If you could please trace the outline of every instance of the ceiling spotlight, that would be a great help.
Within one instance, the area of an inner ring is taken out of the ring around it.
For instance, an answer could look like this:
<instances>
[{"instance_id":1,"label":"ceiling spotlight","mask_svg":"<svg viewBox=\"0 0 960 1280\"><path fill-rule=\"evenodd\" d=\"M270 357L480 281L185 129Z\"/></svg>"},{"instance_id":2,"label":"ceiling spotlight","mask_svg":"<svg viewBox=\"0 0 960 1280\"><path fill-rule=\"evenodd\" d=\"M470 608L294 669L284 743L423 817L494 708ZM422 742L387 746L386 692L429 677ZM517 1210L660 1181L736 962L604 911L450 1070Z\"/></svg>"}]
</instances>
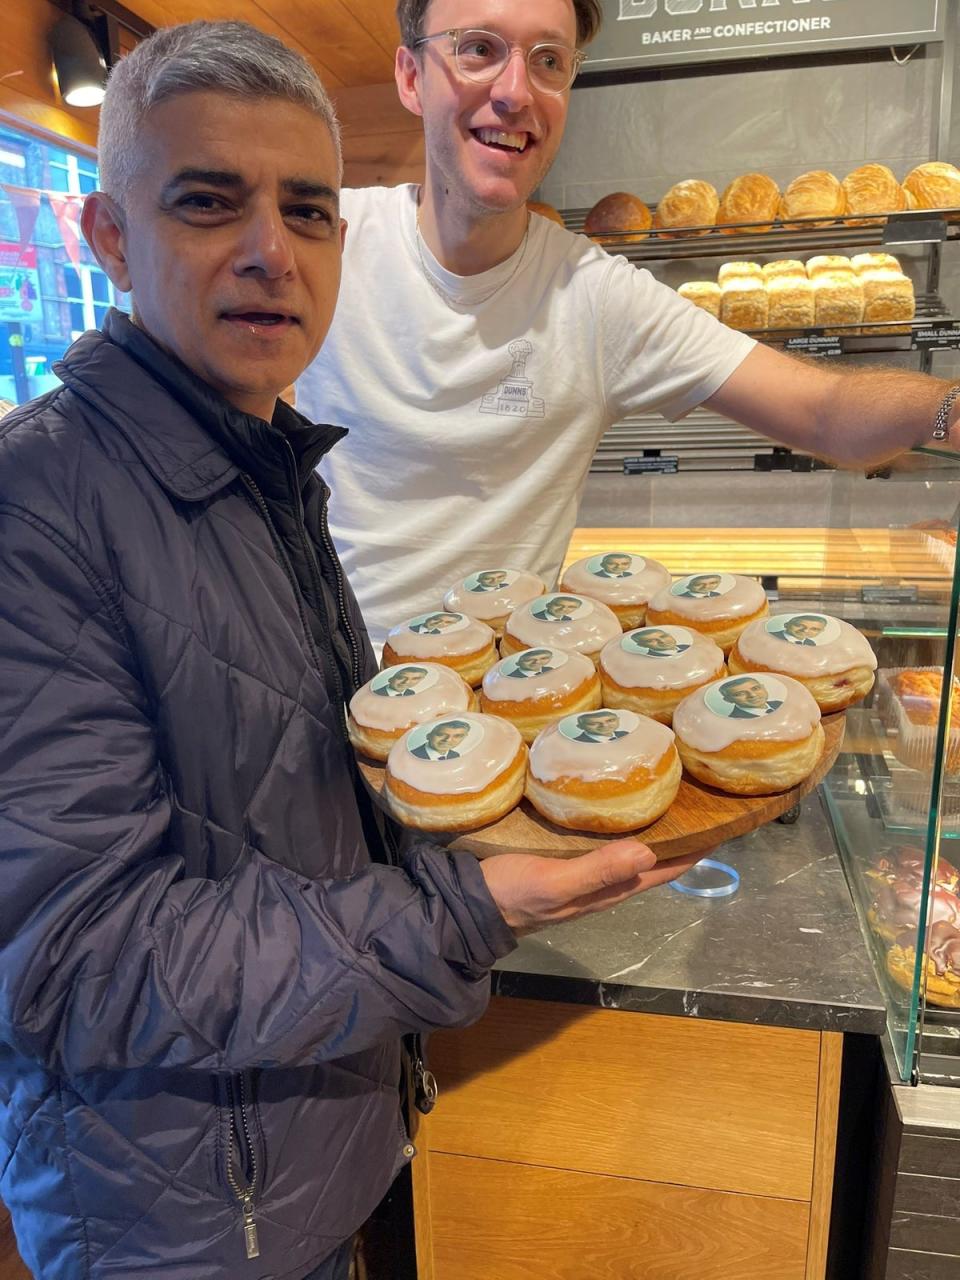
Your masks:
<instances>
[{"instance_id":1,"label":"ceiling spotlight","mask_svg":"<svg viewBox=\"0 0 960 1280\"><path fill-rule=\"evenodd\" d=\"M106 63L99 47L89 27L72 16L65 15L56 23L50 34L50 46L61 96L67 104L77 107L99 106L104 98L107 73Z\"/></svg>"}]
</instances>

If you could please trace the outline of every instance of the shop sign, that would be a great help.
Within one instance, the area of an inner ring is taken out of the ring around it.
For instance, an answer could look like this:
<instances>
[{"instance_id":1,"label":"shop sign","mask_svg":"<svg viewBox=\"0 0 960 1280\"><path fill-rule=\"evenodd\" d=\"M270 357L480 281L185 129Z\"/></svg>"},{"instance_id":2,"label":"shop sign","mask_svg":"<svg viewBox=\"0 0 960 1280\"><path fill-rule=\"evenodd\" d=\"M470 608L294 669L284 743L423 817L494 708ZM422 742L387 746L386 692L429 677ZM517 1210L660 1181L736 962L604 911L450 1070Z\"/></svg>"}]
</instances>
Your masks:
<instances>
[{"instance_id":1,"label":"shop sign","mask_svg":"<svg viewBox=\"0 0 960 1280\"><path fill-rule=\"evenodd\" d=\"M943 41L947 0L804 0L603 0L604 24L598 37L589 47L583 74L594 71L864 48Z\"/></svg>"},{"instance_id":2,"label":"shop sign","mask_svg":"<svg viewBox=\"0 0 960 1280\"><path fill-rule=\"evenodd\" d=\"M0 242L0 323L38 323L41 315L40 291L35 246L26 246L22 252L16 243Z\"/></svg>"}]
</instances>

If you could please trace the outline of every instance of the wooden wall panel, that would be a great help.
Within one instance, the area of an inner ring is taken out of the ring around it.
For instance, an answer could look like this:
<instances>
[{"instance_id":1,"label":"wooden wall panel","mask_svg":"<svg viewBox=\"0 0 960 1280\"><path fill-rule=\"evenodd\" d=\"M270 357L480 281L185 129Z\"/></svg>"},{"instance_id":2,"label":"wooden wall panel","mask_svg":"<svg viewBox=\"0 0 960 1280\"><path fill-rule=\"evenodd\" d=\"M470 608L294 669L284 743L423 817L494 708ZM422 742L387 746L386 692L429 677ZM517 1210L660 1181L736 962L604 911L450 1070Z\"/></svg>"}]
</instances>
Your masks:
<instances>
[{"instance_id":1,"label":"wooden wall panel","mask_svg":"<svg viewBox=\"0 0 960 1280\"><path fill-rule=\"evenodd\" d=\"M29 125L89 146L95 146L98 111L94 108L72 108L63 103L56 88L47 41L50 30L63 12L47 0L3 0L3 15L0 19L0 111Z\"/></svg>"},{"instance_id":2,"label":"wooden wall panel","mask_svg":"<svg viewBox=\"0 0 960 1280\"><path fill-rule=\"evenodd\" d=\"M399 101L394 81L373 86L335 90L333 96L343 128L344 168L344 184L350 186L393 185L405 182L422 182L424 174L424 141L420 119L406 110Z\"/></svg>"},{"instance_id":3,"label":"wooden wall panel","mask_svg":"<svg viewBox=\"0 0 960 1280\"><path fill-rule=\"evenodd\" d=\"M809 1201L812 1193L820 1061L820 1033L595 1009L495 997L485 1017L472 1028L431 1036L430 1056L443 1096L426 1125L431 1150L692 1186Z\"/></svg>"},{"instance_id":4,"label":"wooden wall panel","mask_svg":"<svg viewBox=\"0 0 960 1280\"><path fill-rule=\"evenodd\" d=\"M431 1153L432 1223L432 1280L583 1280L586 1276L617 1280L803 1280L809 1207L805 1204L769 1198L735 1195L550 1169L523 1167L502 1162Z\"/></svg>"}]
</instances>

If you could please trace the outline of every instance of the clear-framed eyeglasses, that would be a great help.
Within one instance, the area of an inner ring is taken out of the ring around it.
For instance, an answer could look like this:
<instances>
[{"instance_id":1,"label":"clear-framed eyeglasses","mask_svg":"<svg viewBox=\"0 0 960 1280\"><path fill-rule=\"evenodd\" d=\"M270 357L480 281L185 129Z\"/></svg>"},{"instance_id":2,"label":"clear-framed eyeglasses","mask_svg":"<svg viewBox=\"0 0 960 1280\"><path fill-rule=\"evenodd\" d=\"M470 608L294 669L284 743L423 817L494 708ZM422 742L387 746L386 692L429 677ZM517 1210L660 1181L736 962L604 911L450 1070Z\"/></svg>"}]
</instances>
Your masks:
<instances>
[{"instance_id":1,"label":"clear-framed eyeglasses","mask_svg":"<svg viewBox=\"0 0 960 1280\"><path fill-rule=\"evenodd\" d=\"M564 93L576 77L585 56L581 51L561 43L545 42L526 48L511 44L502 36L494 32L475 29L449 29L418 38L413 45L415 49L437 40L448 39L452 41L455 66L462 77L475 82L488 82L497 78L507 65L514 49L524 54L529 80L535 88L545 93L556 95Z\"/></svg>"}]
</instances>

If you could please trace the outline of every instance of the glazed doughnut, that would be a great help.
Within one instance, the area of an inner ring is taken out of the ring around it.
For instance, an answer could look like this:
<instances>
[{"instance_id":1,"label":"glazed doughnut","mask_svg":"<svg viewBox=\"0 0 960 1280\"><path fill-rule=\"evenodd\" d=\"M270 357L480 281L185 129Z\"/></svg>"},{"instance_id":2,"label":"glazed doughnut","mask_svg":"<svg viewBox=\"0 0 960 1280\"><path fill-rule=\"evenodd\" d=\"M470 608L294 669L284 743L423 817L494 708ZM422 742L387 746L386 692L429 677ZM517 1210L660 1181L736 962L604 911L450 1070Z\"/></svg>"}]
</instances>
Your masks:
<instances>
[{"instance_id":1,"label":"glazed doughnut","mask_svg":"<svg viewBox=\"0 0 960 1280\"><path fill-rule=\"evenodd\" d=\"M671 729L632 712L604 709L568 716L543 730L532 745L525 796L544 817L564 828L610 834L634 830L650 824L666 812L676 795L681 781L681 768Z\"/></svg>"},{"instance_id":2,"label":"glazed doughnut","mask_svg":"<svg viewBox=\"0 0 960 1280\"><path fill-rule=\"evenodd\" d=\"M395 741L412 726L439 716L477 709L476 695L457 673L434 662L390 666L360 688L350 700L347 722L348 735L354 749L378 761L385 761Z\"/></svg>"},{"instance_id":3,"label":"glazed doughnut","mask_svg":"<svg viewBox=\"0 0 960 1280\"><path fill-rule=\"evenodd\" d=\"M678 703L693 690L726 674L723 651L708 637L682 627L640 628L608 643L601 652L600 669L604 704L613 708L625 708L668 725Z\"/></svg>"},{"instance_id":4,"label":"glazed doughnut","mask_svg":"<svg viewBox=\"0 0 960 1280\"><path fill-rule=\"evenodd\" d=\"M593 662L582 654L544 647L525 649L502 659L484 675L480 697L480 711L507 719L518 728L528 746L541 730L554 721L568 714L599 708L601 704L600 680Z\"/></svg>"},{"instance_id":5,"label":"glazed doughnut","mask_svg":"<svg viewBox=\"0 0 960 1280\"><path fill-rule=\"evenodd\" d=\"M545 590L545 585L537 575L517 570L500 568L479 570L469 575L447 591L443 599L444 607L484 622L494 630L498 639L502 636L504 624L508 615L520 605L541 595Z\"/></svg>"},{"instance_id":6,"label":"glazed doughnut","mask_svg":"<svg viewBox=\"0 0 960 1280\"><path fill-rule=\"evenodd\" d=\"M643 625L647 603L656 592L669 585L671 580L670 572L657 561L622 551L611 551L577 560L563 571L559 590L579 593L603 602L616 614L624 631Z\"/></svg>"},{"instance_id":7,"label":"glazed doughnut","mask_svg":"<svg viewBox=\"0 0 960 1280\"><path fill-rule=\"evenodd\" d=\"M689 694L674 711L673 726L683 766L696 779L729 793L741 795L765 795L780 792L798 784L812 772L823 754L824 738L817 702L804 687L790 677L752 673L720 679Z\"/></svg>"},{"instance_id":8,"label":"glazed doughnut","mask_svg":"<svg viewBox=\"0 0 960 1280\"><path fill-rule=\"evenodd\" d=\"M603 645L623 631L615 614L601 601L570 593L559 592L543 595L515 610L507 620L501 645L501 655L506 656L531 647L547 647L582 653L596 663Z\"/></svg>"},{"instance_id":9,"label":"glazed doughnut","mask_svg":"<svg viewBox=\"0 0 960 1280\"><path fill-rule=\"evenodd\" d=\"M790 675L809 690L824 713L842 710L865 696L873 685L877 659L868 641L858 630L846 622L826 614L792 612L759 620L748 625L738 639L729 656L729 672L766 671Z\"/></svg>"},{"instance_id":10,"label":"glazed doughnut","mask_svg":"<svg viewBox=\"0 0 960 1280\"><path fill-rule=\"evenodd\" d=\"M507 721L478 713L461 713L425 722L408 731L391 749L387 762L383 796L392 814L405 826L430 831L461 831L475 828L500 819L520 802L523 792L528 752L517 729Z\"/></svg>"},{"instance_id":11,"label":"glazed doughnut","mask_svg":"<svg viewBox=\"0 0 960 1280\"><path fill-rule=\"evenodd\" d=\"M484 673L497 659L494 631L483 622L475 620L460 612L442 609L412 617L388 631L381 661L381 669L394 665L422 661L434 662L453 669L472 687L478 687Z\"/></svg>"},{"instance_id":12,"label":"glazed doughnut","mask_svg":"<svg viewBox=\"0 0 960 1280\"><path fill-rule=\"evenodd\" d=\"M646 624L660 627L666 625L686 626L710 637L725 653L729 652L739 635L749 623L768 614L768 606L764 589L755 579L738 575L708 571L686 576L659 592L648 604Z\"/></svg>"}]
</instances>

